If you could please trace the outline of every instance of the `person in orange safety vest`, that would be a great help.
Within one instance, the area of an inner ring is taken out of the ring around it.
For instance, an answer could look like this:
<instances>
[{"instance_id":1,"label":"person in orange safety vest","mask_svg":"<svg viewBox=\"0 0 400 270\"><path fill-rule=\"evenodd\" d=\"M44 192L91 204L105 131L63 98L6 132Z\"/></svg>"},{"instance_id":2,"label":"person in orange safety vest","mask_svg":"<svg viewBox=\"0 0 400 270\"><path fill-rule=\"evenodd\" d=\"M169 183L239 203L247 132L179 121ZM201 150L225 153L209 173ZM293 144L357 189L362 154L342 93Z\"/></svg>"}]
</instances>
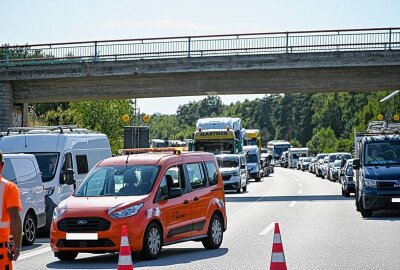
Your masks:
<instances>
[{"instance_id":1,"label":"person in orange safety vest","mask_svg":"<svg viewBox=\"0 0 400 270\"><path fill-rule=\"evenodd\" d=\"M16 261L20 253L22 233L22 223L20 215L20 211L22 210L19 191L17 185L3 178L2 173L4 166L3 154L0 150L0 201L1 205L0 210L0 270L12 270L12 261ZM14 245L10 246L9 243L10 235L13 236Z\"/></svg>"}]
</instances>

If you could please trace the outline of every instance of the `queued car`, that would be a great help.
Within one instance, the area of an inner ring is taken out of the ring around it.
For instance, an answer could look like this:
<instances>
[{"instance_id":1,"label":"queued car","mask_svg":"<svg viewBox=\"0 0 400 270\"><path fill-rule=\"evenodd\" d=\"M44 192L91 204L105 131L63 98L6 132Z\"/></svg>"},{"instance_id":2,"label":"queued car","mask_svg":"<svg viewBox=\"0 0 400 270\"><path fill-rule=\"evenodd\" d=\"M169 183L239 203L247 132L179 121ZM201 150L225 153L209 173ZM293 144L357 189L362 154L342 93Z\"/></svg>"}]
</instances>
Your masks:
<instances>
[{"instance_id":1,"label":"queued car","mask_svg":"<svg viewBox=\"0 0 400 270\"><path fill-rule=\"evenodd\" d=\"M300 164L300 169L303 171L308 170L312 159L312 157L304 157L301 163Z\"/></svg>"},{"instance_id":2,"label":"queued car","mask_svg":"<svg viewBox=\"0 0 400 270\"><path fill-rule=\"evenodd\" d=\"M245 155L241 154L221 154L215 156L218 162L220 171L222 175L225 190L236 190L239 194L243 189L243 193L247 191L247 180L248 176L246 159Z\"/></svg>"},{"instance_id":3,"label":"queued car","mask_svg":"<svg viewBox=\"0 0 400 270\"><path fill-rule=\"evenodd\" d=\"M306 157L299 157L299 159L296 165L297 170L300 170L301 168L301 164L305 158Z\"/></svg>"},{"instance_id":4,"label":"queued car","mask_svg":"<svg viewBox=\"0 0 400 270\"><path fill-rule=\"evenodd\" d=\"M223 234L227 227L227 219L225 205L224 185L215 155L210 153L200 152L185 152L176 151L169 153L147 153L126 155L108 158L98 163L72 194L55 208L50 233L50 246L56 257L61 260L74 260L79 253L110 253L119 251L121 242L121 227L126 225L131 252L140 251L143 258L148 259L155 259L161 254L162 246L190 240L201 241L205 249L218 249L223 241Z\"/></svg>"},{"instance_id":5,"label":"queued car","mask_svg":"<svg viewBox=\"0 0 400 270\"><path fill-rule=\"evenodd\" d=\"M347 159L351 159L352 157L350 153L336 152L337 153L332 153L328 155L328 162L327 162L325 175L326 175L328 180L331 180L332 173L331 172L333 169L333 164L335 161L336 160L341 160L342 158L342 157L347 160Z\"/></svg>"},{"instance_id":6,"label":"queued car","mask_svg":"<svg viewBox=\"0 0 400 270\"><path fill-rule=\"evenodd\" d=\"M342 161L340 160L335 160L333 163L333 165L329 167L329 171L328 172L329 176L328 179L332 181L334 181L338 180L340 175L341 165Z\"/></svg>"},{"instance_id":7,"label":"queued car","mask_svg":"<svg viewBox=\"0 0 400 270\"><path fill-rule=\"evenodd\" d=\"M353 163L353 159L348 159L341 173L340 177L340 181L342 188L342 195L346 197L350 197L350 193L355 193L355 184L354 180Z\"/></svg>"},{"instance_id":8,"label":"queued car","mask_svg":"<svg viewBox=\"0 0 400 270\"><path fill-rule=\"evenodd\" d=\"M329 154L321 153L316 156L316 162L314 164L314 172L316 176L317 177L321 177L322 173L322 166L324 162L324 158Z\"/></svg>"}]
</instances>

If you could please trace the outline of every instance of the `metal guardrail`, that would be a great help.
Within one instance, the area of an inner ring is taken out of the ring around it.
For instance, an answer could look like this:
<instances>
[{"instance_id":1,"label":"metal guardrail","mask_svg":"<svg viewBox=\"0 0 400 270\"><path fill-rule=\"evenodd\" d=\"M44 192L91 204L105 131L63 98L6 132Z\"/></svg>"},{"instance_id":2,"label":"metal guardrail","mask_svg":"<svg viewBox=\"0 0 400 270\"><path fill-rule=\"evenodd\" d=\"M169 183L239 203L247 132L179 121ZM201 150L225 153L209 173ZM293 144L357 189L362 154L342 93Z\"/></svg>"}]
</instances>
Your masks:
<instances>
[{"instance_id":1,"label":"metal guardrail","mask_svg":"<svg viewBox=\"0 0 400 270\"><path fill-rule=\"evenodd\" d=\"M400 50L400 28L390 28L354 29L310 31L283 32L240 34L155 38L94 41L12 46L0 46L0 66L16 66L87 62L110 61L177 58L241 55L298 53L321 52L366 51Z\"/></svg>"}]
</instances>

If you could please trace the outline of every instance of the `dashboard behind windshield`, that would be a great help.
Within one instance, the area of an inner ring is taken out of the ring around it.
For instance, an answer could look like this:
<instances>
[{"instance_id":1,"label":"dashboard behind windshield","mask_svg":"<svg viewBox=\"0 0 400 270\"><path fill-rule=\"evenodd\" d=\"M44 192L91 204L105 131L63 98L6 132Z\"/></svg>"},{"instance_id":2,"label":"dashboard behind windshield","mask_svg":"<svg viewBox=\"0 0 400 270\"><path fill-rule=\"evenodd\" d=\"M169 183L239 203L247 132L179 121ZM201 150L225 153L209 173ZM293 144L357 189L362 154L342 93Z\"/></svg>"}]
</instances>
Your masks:
<instances>
[{"instance_id":1,"label":"dashboard behind windshield","mask_svg":"<svg viewBox=\"0 0 400 270\"><path fill-rule=\"evenodd\" d=\"M369 143L365 145L365 152L364 165L370 165L374 166L383 165L400 165L400 141L388 141L384 142Z\"/></svg>"},{"instance_id":2,"label":"dashboard behind windshield","mask_svg":"<svg viewBox=\"0 0 400 270\"><path fill-rule=\"evenodd\" d=\"M158 166L140 165L135 166L123 166L99 167L94 169L83 181L78 187L74 194L77 197L91 197L114 196L137 196L150 193L157 175L159 168Z\"/></svg>"}]
</instances>

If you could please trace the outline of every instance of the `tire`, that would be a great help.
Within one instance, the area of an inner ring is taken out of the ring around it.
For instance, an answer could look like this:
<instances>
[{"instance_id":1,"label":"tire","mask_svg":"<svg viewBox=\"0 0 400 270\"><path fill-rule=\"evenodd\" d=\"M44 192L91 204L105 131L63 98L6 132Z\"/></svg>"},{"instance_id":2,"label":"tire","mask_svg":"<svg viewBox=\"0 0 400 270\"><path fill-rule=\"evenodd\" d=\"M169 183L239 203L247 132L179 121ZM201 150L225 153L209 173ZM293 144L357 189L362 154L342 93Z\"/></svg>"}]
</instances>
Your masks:
<instances>
[{"instance_id":1,"label":"tire","mask_svg":"<svg viewBox=\"0 0 400 270\"><path fill-rule=\"evenodd\" d=\"M247 192L247 184L242 188L243 192Z\"/></svg>"},{"instance_id":2,"label":"tire","mask_svg":"<svg viewBox=\"0 0 400 270\"><path fill-rule=\"evenodd\" d=\"M75 259L78 255L78 252L58 252L54 253L57 258L62 261L71 261Z\"/></svg>"},{"instance_id":3,"label":"tire","mask_svg":"<svg viewBox=\"0 0 400 270\"><path fill-rule=\"evenodd\" d=\"M146 229L143 241L143 248L141 254L143 258L149 260L154 260L160 255L162 246L162 235L160 227L156 224L157 223L151 222Z\"/></svg>"},{"instance_id":4,"label":"tire","mask_svg":"<svg viewBox=\"0 0 400 270\"><path fill-rule=\"evenodd\" d=\"M214 214L213 214L212 218L211 218L209 227L208 229L207 238L203 240L202 241L203 246L207 249L217 249L221 246L223 238L223 224L221 219L218 215Z\"/></svg>"},{"instance_id":5,"label":"tire","mask_svg":"<svg viewBox=\"0 0 400 270\"><path fill-rule=\"evenodd\" d=\"M37 229L36 218L30 213L29 213L25 216L23 224L23 232L24 234L22 240L22 244L27 246L32 245L35 241L37 233Z\"/></svg>"},{"instance_id":6,"label":"tire","mask_svg":"<svg viewBox=\"0 0 400 270\"><path fill-rule=\"evenodd\" d=\"M343 188L343 186L341 190L342 192L342 196L345 196L345 193Z\"/></svg>"},{"instance_id":7,"label":"tire","mask_svg":"<svg viewBox=\"0 0 400 270\"><path fill-rule=\"evenodd\" d=\"M237 190L236 188L236 193L241 193L241 189L240 186Z\"/></svg>"},{"instance_id":8,"label":"tire","mask_svg":"<svg viewBox=\"0 0 400 270\"><path fill-rule=\"evenodd\" d=\"M344 187L343 189L342 192L343 190L343 195L346 197L350 197L350 192L348 192Z\"/></svg>"},{"instance_id":9,"label":"tire","mask_svg":"<svg viewBox=\"0 0 400 270\"><path fill-rule=\"evenodd\" d=\"M260 177L256 177L255 180L256 182L260 182L261 180L261 178Z\"/></svg>"},{"instance_id":10,"label":"tire","mask_svg":"<svg viewBox=\"0 0 400 270\"><path fill-rule=\"evenodd\" d=\"M358 192L356 187L355 197L355 201L356 211L358 211L359 213L360 209L359 205Z\"/></svg>"},{"instance_id":11,"label":"tire","mask_svg":"<svg viewBox=\"0 0 400 270\"><path fill-rule=\"evenodd\" d=\"M359 204L360 214L361 212L362 217L367 218L372 216L373 212L373 210L367 209L364 208L364 204L362 198L363 197L360 197Z\"/></svg>"}]
</instances>

